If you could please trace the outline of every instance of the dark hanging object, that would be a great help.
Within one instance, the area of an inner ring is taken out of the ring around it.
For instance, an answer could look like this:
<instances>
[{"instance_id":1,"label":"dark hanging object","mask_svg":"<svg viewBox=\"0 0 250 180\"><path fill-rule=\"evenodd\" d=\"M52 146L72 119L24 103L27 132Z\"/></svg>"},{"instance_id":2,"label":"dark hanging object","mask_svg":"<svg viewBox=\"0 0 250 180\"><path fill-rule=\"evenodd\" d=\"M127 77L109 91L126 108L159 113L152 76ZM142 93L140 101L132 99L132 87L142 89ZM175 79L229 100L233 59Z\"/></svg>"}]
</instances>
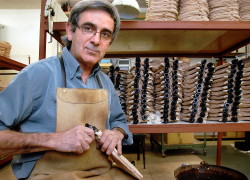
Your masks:
<instances>
[{"instance_id":1,"label":"dark hanging object","mask_svg":"<svg viewBox=\"0 0 250 180\"><path fill-rule=\"evenodd\" d=\"M194 117L198 116L197 117L197 122L202 123L205 116L205 112L201 111L199 115L197 116L198 109L199 108L199 104L203 103L204 104L203 108L204 107L206 106L207 96L207 92L209 88L211 75L211 71L210 69L210 73L208 77L204 78L204 74L206 66L207 61L206 59L201 61L198 74L198 80L197 82L195 94L193 96L192 106L190 119L189 120L190 123L194 123L196 118ZM207 68L212 68L212 64L208 63ZM201 97L201 102L199 102L199 100ZM205 83L204 81L205 79Z\"/></svg>"},{"instance_id":2,"label":"dark hanging object","mask_svg":"<svg viewBox=\"0 0 250 180\"><path fill-rule=\"evenodd\" d=\"M138 116L139 100L140 91L139 86L139 81L141 78L140 70L141 66L141 59L138 57L136 57L135 68L136 66L135 73L134 86L135 90L134 95L134 102L132 112L133 120L133 124L138 124L139 122Z\"/></svg>"},{"instance_id":3,"label":"dark hanging object","mask_svg":"<svg viewBox=\"0 0 250 180\"><path fill-rule=\"evenodd\" d=\"M169 70L170 66L169 59L170 58L166 57L164 59L164 67L165 65L164 70L164 99L163 116L163 123L165 123L169 122L168 116L169 112L169 97L170 99L169 93L170 83Z\"/></svg>"},{"instance_id":4,"label":"dark hanging object","mask_svg":"<svg viewBox=\"0 0 250 180\"><path fill-rule=\"evenodd\" d=\"M147 106L146 102L148 101L146 99L147 95L148 79L149 75L148 71L149 67L149 58L147 58L144 60L144 64L143 77L144 77L143 82L141 97L141 114L142 120L146 120L147 118L146 112Z\"/></svg>"}]
</instances>

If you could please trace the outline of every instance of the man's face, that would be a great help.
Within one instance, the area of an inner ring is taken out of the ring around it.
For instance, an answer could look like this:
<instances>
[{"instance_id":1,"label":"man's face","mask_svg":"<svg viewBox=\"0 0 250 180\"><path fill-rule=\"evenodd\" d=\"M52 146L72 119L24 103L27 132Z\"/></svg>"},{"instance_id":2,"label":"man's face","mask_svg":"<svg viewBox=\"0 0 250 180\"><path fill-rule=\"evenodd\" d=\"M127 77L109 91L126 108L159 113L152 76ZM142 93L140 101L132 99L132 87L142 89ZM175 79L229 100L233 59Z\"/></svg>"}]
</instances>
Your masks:
<instances>
[{"instance_id":1,"label":"man's face","mask_svg":"<svg viewBox=\"0 0 250 180\"><path fill-rule=\"evenodd\" d=\"M67 25L67 32L68 38L72 43L70 51L73 56L77 59L79 63L85 66L92 66L99 62L104 56L111 42L104 41L101 37L109 33L112 35L114 28L114 21L112 17L106 12L102 10L91 9L83 12L80 16L78 23L78 27L75 32L71 32L71 25ZM92 36L86 35L85 31L89 30L96 30L96 34Z\"/></svg>"}]
</instances>

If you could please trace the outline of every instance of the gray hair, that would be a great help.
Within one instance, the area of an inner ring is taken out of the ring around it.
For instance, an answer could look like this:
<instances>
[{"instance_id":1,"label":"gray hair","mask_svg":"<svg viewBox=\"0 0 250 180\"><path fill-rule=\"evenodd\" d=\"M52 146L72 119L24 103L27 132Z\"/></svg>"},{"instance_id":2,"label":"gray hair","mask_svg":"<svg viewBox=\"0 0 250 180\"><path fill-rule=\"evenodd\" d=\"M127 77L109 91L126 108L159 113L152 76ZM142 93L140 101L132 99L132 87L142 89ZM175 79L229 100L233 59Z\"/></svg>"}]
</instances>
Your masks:
<instances>
[{"instance_id":1,"label":"gray hair","mask_svg":"<svg viewBox=\"0 0 250 180\"><path fill-rule=\"evenodd\" d=\"M75 4L71 10L70 15L68 21L68 23L71 23L72 27L72 32L75 32L78 25L79 17L81 13L89 9L93 9L104 10L104 11L109 13L114 20L114 28L113 35L111 43L112 43L117 36L119 32L120 26L120 18L117 9L110 3L104 0L82 0ZM62 36L62 40L68 48L69 50L71 47L72 42L68 40L67 35L63 37Z\"/></svg>"}]
</instances>

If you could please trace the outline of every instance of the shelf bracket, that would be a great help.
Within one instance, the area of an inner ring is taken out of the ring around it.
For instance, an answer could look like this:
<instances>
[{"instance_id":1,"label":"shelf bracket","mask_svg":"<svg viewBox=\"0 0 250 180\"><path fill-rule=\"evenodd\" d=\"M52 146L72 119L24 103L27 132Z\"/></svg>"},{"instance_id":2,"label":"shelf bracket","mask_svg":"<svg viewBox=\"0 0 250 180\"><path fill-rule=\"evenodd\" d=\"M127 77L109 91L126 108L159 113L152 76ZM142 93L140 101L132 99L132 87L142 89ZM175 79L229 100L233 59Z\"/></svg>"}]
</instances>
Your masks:
<instances>
[{"instance_id":1,"label":"shelf bracket","mask_svg":"<svg viewBox=\"0 0 250 180\"><path fill-rule=\"evenodd\" d=\"M45 5L44 16L48 18L49 33L53 34L53 18L55 15L55 13L54 8L56 4L55 0L47 0Z\"/></svg>"}]
</instances>

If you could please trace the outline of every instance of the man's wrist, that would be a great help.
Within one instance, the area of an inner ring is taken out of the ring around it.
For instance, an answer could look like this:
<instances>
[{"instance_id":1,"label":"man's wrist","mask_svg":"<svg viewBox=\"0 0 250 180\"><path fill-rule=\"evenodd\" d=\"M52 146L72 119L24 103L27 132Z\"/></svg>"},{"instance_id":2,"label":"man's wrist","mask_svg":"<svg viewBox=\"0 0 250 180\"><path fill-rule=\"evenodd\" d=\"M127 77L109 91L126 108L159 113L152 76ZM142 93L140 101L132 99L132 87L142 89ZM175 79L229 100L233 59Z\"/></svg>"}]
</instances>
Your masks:
<instances>
[{"instance_id":1,"label":"man's wrist","mask_svg":"<svg viewBox=\"0 0 250 180\"><path fill-rule=\"evenodd\" d=\"M123 133L123 139L127 139L128 137L128 136L125 131L121 128L117 127L113 128L113 130L115 130L121 133L122 135Z\"/></svg>"}]
</instances>

